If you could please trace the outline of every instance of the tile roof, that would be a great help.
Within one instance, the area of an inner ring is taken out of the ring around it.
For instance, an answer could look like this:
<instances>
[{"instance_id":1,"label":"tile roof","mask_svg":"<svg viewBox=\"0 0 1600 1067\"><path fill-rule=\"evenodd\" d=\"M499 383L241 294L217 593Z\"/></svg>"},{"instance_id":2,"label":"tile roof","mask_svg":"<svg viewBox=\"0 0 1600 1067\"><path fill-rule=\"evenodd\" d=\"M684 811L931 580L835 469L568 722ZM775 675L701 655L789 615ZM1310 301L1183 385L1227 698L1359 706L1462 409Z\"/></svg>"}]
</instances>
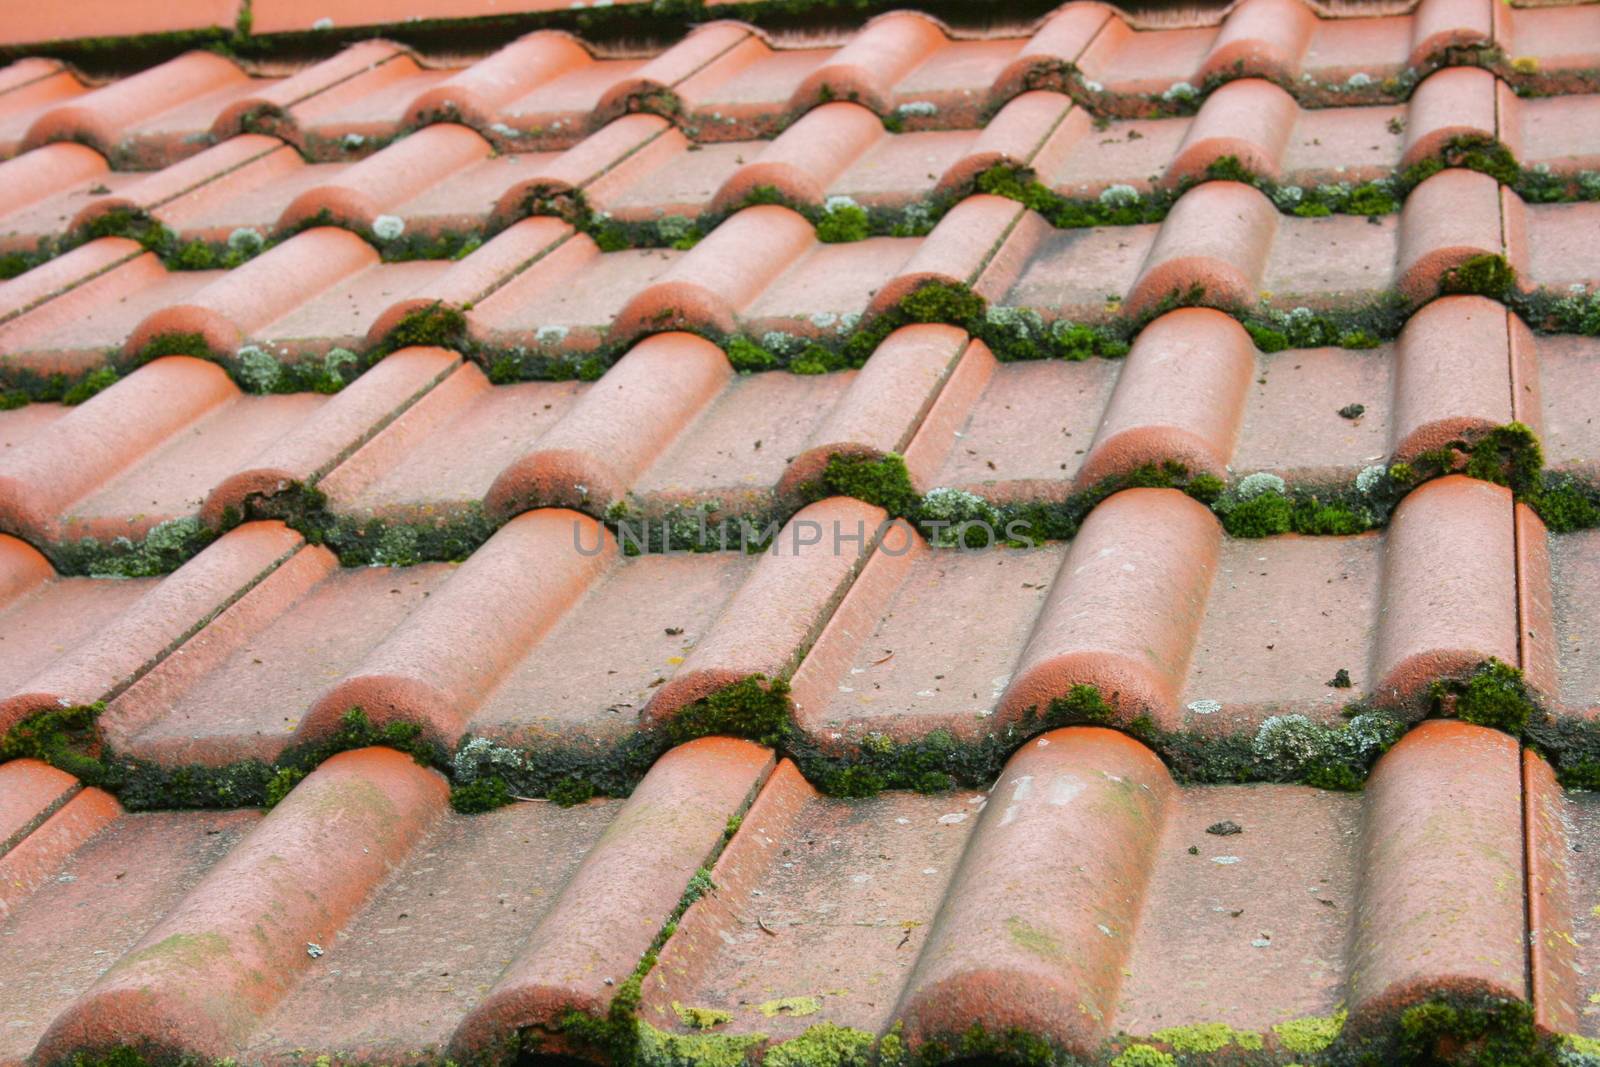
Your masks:
<instances>
[{"instance_id":1,"label":"tile roof","mask_svg":"<svg viewBox=\"0 0 1600 1067\"><path fill-rule=\"evenodd\" d=\"M949 2L932 15L867 5L248 2L35 6L0 21L0 408L0 1064L562 1063L798 1067L1008 1062L1174 1067L1203 1063L1600 1063L1594 953L1600 782L1600 393L1600 7L1436 0L1365 15L1273 0L1148 22L1098 3L996 17Z\"/></svg>"}]
</instances>

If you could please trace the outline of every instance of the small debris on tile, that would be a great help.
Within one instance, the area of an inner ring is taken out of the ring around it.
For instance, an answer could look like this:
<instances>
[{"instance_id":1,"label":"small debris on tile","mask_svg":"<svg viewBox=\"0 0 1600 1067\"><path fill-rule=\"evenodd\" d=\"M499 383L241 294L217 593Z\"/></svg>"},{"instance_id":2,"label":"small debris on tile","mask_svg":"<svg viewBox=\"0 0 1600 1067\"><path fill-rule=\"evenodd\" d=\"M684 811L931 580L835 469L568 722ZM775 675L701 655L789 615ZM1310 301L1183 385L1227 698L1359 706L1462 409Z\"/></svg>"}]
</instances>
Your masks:
<instances>
[{"instance_id":1,"label":"small debris on tile","mask_svg":"<svg viewBox=\"0 0 1600 1067\"><path fill-rule=\"evenodd\" d=\"M1243 829L1239 824L1231 820L1224 820L1212 824L1206 828L1206 833L1218 836L1228 836L1242 833Z\"/></svg>"},{"instance_id":2,"label":"small debris on tile","mask_svg":"<svg viewBox=\"0 0 1600 1067\"><path fill-rule=\"evenodd\" d=\"M313 959L321 958L324 954L324 950L319 944L312 942L307 942L306 947L307 955Z\"/></svg>"},{"instance_id":3,"label":"small debris on tile","mask_svg":"<svg viewBox=\"0 0 1600 1067\"><path fill-rule=\"evenodd\" d=\"M1342 417L1348 420L1354 420L1360 418L1365 412L1365 405L1358 403L1351 403L1339 409L1338 414Z\"/></svg>"},{"instance_id":4,"label":"small debris on tile","mask_svg":"<svg viewBox=\"0 0 1600 1067\"><path fill-rule=\"evenodd\" d=\"M1352 688L1352 681L1348 669L1340 668L1336 672L1333 678L1325 683L1328 687L1344 689Z\"/></svg>"}]
</instances>

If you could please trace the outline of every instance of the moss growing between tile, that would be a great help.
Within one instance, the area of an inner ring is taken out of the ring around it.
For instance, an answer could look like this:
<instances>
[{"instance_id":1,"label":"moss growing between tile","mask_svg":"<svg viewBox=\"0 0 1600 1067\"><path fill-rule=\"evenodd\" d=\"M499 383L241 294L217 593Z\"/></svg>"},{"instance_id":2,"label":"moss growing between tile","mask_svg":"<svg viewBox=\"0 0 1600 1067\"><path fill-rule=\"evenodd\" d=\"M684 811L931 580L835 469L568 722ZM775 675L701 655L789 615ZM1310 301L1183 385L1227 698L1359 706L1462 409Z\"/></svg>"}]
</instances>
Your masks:
<instances>
[{"instance_id":1,"label":"moss growing between tile","mask_svg":"<svg viewBox=\"0 0 1600 1067\"><path fill-rule=\"evenodd\" d=\"M87 786L106 786L112 784L113 772L101 758L101 747L94 721L105 709L103 701L90 704L43 711L16 723L0 740L0 763L25 758L39 760L73 775Z\"/></svg>"},{"instance_id":2,"label":"moss growing between tile","mask_svg":"<svg viewBox=\"0 0 1600 1067\"><path fill-rule=\"evenodd\" d=\"M1521 670L1492 658L1477 667L1467 679L1440 679L1432 683L1428 693L1432 714L1451 716L1476 725L1497 729L1518 737L1522 737L1530 722L1543 717L1527 690Z\"/></svg>"},{"instance_id":3,"label":"moss growing between tile","mask_svg":"<svg viewBox=\"0 0 1600 1067\"><path fill-rule=\"evenodd\" d=\"M746 738L771 747L780 746L791 732L787 681L781 678L769 679L762 675L753 675L708 695L680 709L665 727L665 735L672 746L700 737L717 735Z\"/></svg>"},{"instance_id":4,"label":"moss growing between tile","mask_svg":"<svg viewBox=\"0 0 1600 1067\"><path fill-rule=\"evenodd\" d=\"M844 197L829 198L815 225L818 239L825 243L849 243L863 240L872 235L868 212L858 204Z\"/></svg>"},{"instance_id":5,"label":"moss growing between tile","mask_svg":"<svg viewBox=\"0 0 1600 1067\"><path fill-rule=\"evenodd\" d=\"M1499 254L1482 254L1471 258L1445 272L1440 281L1440 293L1478 295L1500 299L1516 288L1516 272L1507 260Z\"/></svg>"},{"instance_id":6,"label":"moss growing between tile","mask_svg":"<svg viewBox=\"0 0 1600 1067\"><path fill-rule=\"evenodd\" d=\"M1437 997L1405 1009L1399 1017L1396 1062L1404 1064L1475 1065L1479 1067L1554 1067L1556 1042L1540 1034L1534 1026L1532 1008L1518 999Z\"/></svg>"},{"instance_id":7,"label":"moss growing between tile","mask_svg":"<svg viewBox=\"0 0 1600 1067\"><path fill-rule=\"evenodd\" d=\"M911 1055L911 1062L922 1067L931 1067L952 1062L1003 1063L1019 1067L1047 1067L1075 1062L1048 1037L1017 1028L991 1031L975 1023L963 1032L928 1037Z\"/></svg>"},{"instance_id":8,"label":"moss growing between tile","mask_svg":"<svg viewBox=\"0 0 1600 1067\"><path fill-rule=\"evenodd\" d=\"M420 727L400 722L375 728L360 707L349 710L331 736L287 750L272 764L253 759L219 767L203 765L165 766L108 751L94 724L105 705L95 704L42 712L15 725L0 741L0 763L16 758L35 757L113 794L128 810L159 810L189 808L269 807L281 800L299 781L332 755L352 749L382 745L411 755L424 765L445 766L445 752L422 739Z\"/></svg>"},{"instance_id":9,"label":"moss growing between tile","mask_svg":"<svg viewBox=\"0 0 1600 1067\"><path fill-rule=\"evenodd\" d=\"M104 578L145 578L168 574L192 558L217 538L219 532L206 527L193 517L181 517L162 522L153 527L138 541L124 537L115 538L107 544L92 538L84 538L74 542L45 546L45 550L58 572L64 575Z\"/></svg>"},{"instance_id":10,"label":"moss growing between tile","mask_svg":"<svg viewBox=\"0 0 1600 1067\"><path fill-rule=\"evenodd\" d=\"M807 503L834 495L849 496L883 508L891 516L908 516L916 506L918 498L913 488L903 457L893 452L881 455L835 454L829 457L820 481L801 488L801 496Z\"/></svg>"},{"instance_id":11,"label":"moss growing between tile","mask_svg":"<svg viewBox=\"0 0 1600 1067\"><path fill-rule=\"evenodd\" d=\"M480 813L502 807L512 802L510 791L504 779L496 774L475 781L453 785L450 795L450 802L453 809L462 814Z\"/></svg>"},{"instance_id":12,"label":"moss growing between tile","mask_svg":"<svg viewBox=\"0 0 1600 1067\"><path fill-rule=\"evenodd\" d=\"M460 308L440 301L408 312L379 344L377 357L407 347L440 347L467 354L471 349L465 316Z\"/></svg>"},{"instance_id":13,"label":"moss growing between tile","mask_svg":"<svg viewBox=\"0 0 1600 1067\"><path fill-rule=\"evenodd\" d=\"M1567 533L1600 525L1600 487L1586 484L1566 474L1546 474L1534 485L1523 490L1519 498L1535 510L1552 534Z\"/></svg>"},{"instance_id":14,"label":"moss growing between tile","mask_svg":"<svg viewBox=\"0 0 1600 1067\"><path fill-rule=\"evenodd\" d=\"M104 366L90 372L66 390L61 397L61 402L68 406L74 406L82 403L119 381L119 375L114 367Z\"/></svg>"}]
</instances>

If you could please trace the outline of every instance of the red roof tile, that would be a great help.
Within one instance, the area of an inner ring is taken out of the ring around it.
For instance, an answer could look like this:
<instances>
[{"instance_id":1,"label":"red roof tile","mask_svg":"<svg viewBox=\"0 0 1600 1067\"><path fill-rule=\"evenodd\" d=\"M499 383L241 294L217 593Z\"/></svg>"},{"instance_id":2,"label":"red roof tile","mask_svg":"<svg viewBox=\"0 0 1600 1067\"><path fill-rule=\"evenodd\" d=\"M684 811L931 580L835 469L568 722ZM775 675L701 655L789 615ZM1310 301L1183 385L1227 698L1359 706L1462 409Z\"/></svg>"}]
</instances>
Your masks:
<instances>
[{"instance_id":1,"label":"red roof tile","mask_svg":"<svg viewBox=\"0 0 1600 1067\"><path fill-rule=\"evenodd\" d=\"M0 1064L196 1057L242 1063L581 1060L610 1064L1072 1062L1161 1067L1207 1062L1574 1062L1592 1055L1590 866L1600 681L1600 431L1594 431L1600 179L1594 8L1425 0L1409 12L1343 18L1293 0L1251 0L1151 27L1105 5L1071 3L1027 26L899 11L698 8L692 27L671 9L254 3L108 11L92 46L80 10L26 12L0 34L0 330L0 979L8 995Z\"/></svg>"}]
</instances>

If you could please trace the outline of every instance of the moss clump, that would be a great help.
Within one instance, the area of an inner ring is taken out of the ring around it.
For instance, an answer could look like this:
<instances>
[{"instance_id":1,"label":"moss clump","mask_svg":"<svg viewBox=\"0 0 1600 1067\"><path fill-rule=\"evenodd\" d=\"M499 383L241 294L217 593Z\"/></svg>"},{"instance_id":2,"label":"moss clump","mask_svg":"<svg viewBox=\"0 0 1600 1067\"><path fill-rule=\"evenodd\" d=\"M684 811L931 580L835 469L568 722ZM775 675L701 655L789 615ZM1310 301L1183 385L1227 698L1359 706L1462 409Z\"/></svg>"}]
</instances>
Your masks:
<instances>
[{"instance_id":1,"label":"moss clump","mask_svg":"<svg viewBox=\"0 0 1600 1067\"><path fill-rule=\"evenodd\" d=\"M450 804L455 811L465 814L481 813L511 804L512 800L508 786L504 779L497 775L492 775L469 782L453 785L450 795Z\"/></svg>"},{"instance_id":2,"label":"moss clump","mask_svg":"<svg viewBox=\"0 0 1600 1067\"><path fill-rule=\"evenodd\" d=\"M1304 1017L1274 1025L1272 1029L1282 1047L1296 1055L1307 1056L1319 1053L1330 1047L1343 1031L1348 1015L1347 1010L1342 1007L1330 1016Z\"/></svg>"},{"instance_id":3,"label":"moss clump","mask_svg":"<svg viewBox=\"0 0 1600 1067\"><path fill-rule=\"evenodd\" d=\"M1494 428L1468 450L1464 472L1469 476L1518 490L1537 485L1543 466L1542 448L1537 437L1529 427L1518 421Z\"/></svg>"},{"instance_id":4,"label":"moss clump","mask_svg":"<svg viewBox=\"0 0 1600 1067\"><path fill-rule=\"evenodd\" d=\"M1522 736L1530 721L1540 717L1538 710L1527 691L1521 670L1492 658L1481 665L1465 680L1441 680L1434 682L1429 691L1434 714L1452 714L1463 721L1500 730L1518 737Z\"/></svg>"},{"instance_id":5,"label":"moss clump","mask_svg":"<svg viewBox=\"0 0 1600 1067\"><path fill-rule=\"evenodd\" d=\"M409 347L439 347L462 352L469 348L466 319L462 309L440 302L411 311L391 330L380 346L381 351L390 352Z\"/></svg>"},{"instance_id":6,"label":"moss clump","mask_svg":"<svg viewBox=\"0 0 1600 1067\"><path fill-rule=\"evenodd\" d=\"M1268 492L1249 499L1230 502L1225 508L1219 506L1218 512L1228 533L1232 536L1242 538L1261 538L1289 532L1292 527L1293 508L1288 498L1276 492Z\"/></svg>"},{"instance_id":7,"label":"moss clump","mask_svg":"<svg viewBox=\"0 0 1600 1067\"><path fill-rule=\"evenodd\" d=\"M817 499L829 495L849 496L883 508L892 516L906 516L914 510L917 500L903 457L895 453L888 453L880 456L837 454L830 456L818 486L806 493L808 498Z\"/></svg>"},{"instance_id":8,"label":"moss clump","mask_svg":"<svg viewBox=\"0 0 1600 1067\"><path fill-rule=\"evenodd\" d=\"M548 799L561 807L572 807L592 799L597 794L594 785L586 779L573 775L553 785L548 792Z\"/></svg>"},{"instance_id":9,"label":"moss clump","mask_svg":"<svg viewBox=\"0 0 1600 1067\"><path fill-rule=\"evenodd\" d=\"M1474 1001L1438 998L1407 1008L1399 1018L1398 1062L1407 1064L1476 1065L1483 1067L1553 1067L1556 1062L1550 1043L1541 1039L1534 1025L1531 1006L1521 1001L1490 998Z\"/></svg>"},{"instance_id":10,"label":"moss clump","mask_svg":"<svg viewBox=\"0 0 1600 1067\"><path fill-rule=\"evenodd\" d=\"M830 197L815 224L818 240L827 243L847 243L861 241L871 235L870 220L866 209L845 197Z\"/></svg>"},{"instance_id":11,"label":"moss clump","mask_svg":"<svg viewBox=\"0 0 1600 1067\"><path fill-rule=\"evenodd\" d=\"M1108 724L1115 720L1115 710L1104 698L1097 687L1084 684L1073 685L1066 697L1052 699L1048 711L1049 722L1065 725L1075 723Z\"/></svg>"},{"instance_id":12,"label":"moss clump","mask_svg":"<svg viewBox=\"0 0 1600 1067\"><path fill-rule=\"evenodd\" d=\"M721 689L682 708L666 726L666 735L673 745L704 736L730 736L746 738L771 747L780 746L791 733L788 682L780 678L768 680L764 675L754 675Z\"/></svg>"},{"instance_id":13,"label":"moss clump","mask_svg":"<svg viewBox=\"0 0 1600 1067\"><path fill-rule=\"evenodd\" d=\"M1516 282L1516 272L1506 259L1498 254L1482 254L1468 259L1462 263L1447 270L1441 278L1440 289L1441 294L1459 294L1480 295L1498 299L1514 289Z\"/></svg>"},{"instance_id":14,"label":"moss clump","mask_svg":"<svg viewBox=\"0 0 1600 1067\"><path fill-rule=\"evenodd\" d=\"M738 372L751 372L769 370L779 365L779 359L771 352L747 338L741 336L732 338L728 343L725 350L731 366Z\"/></svg>"},{"instance_id":15,"label":"moss clump","mask_svg":"<svg viewBox=\"0 0 1600 1067\"><path fill-rule=\"evenodd\" d=\"M763 1067L871 1067L874 1039L871 1034L830 1023L820 1023L810 1027L793 1039L767 1048L762 1058Z\"/></svg>"},{"instance_id":16,"label":"moss clump","mask_svg":"<svg viewBox=\"0 0 1600 1067\"><path fill-rule=\"evenodd\" d=\"M1521 497L1538 514L1551 533L1567 533L1600 525L1600 508L1595 490L1581 484L1566 474L1546 475L1542 481L1524 490Z\"/></svg>"}]
</instances>

